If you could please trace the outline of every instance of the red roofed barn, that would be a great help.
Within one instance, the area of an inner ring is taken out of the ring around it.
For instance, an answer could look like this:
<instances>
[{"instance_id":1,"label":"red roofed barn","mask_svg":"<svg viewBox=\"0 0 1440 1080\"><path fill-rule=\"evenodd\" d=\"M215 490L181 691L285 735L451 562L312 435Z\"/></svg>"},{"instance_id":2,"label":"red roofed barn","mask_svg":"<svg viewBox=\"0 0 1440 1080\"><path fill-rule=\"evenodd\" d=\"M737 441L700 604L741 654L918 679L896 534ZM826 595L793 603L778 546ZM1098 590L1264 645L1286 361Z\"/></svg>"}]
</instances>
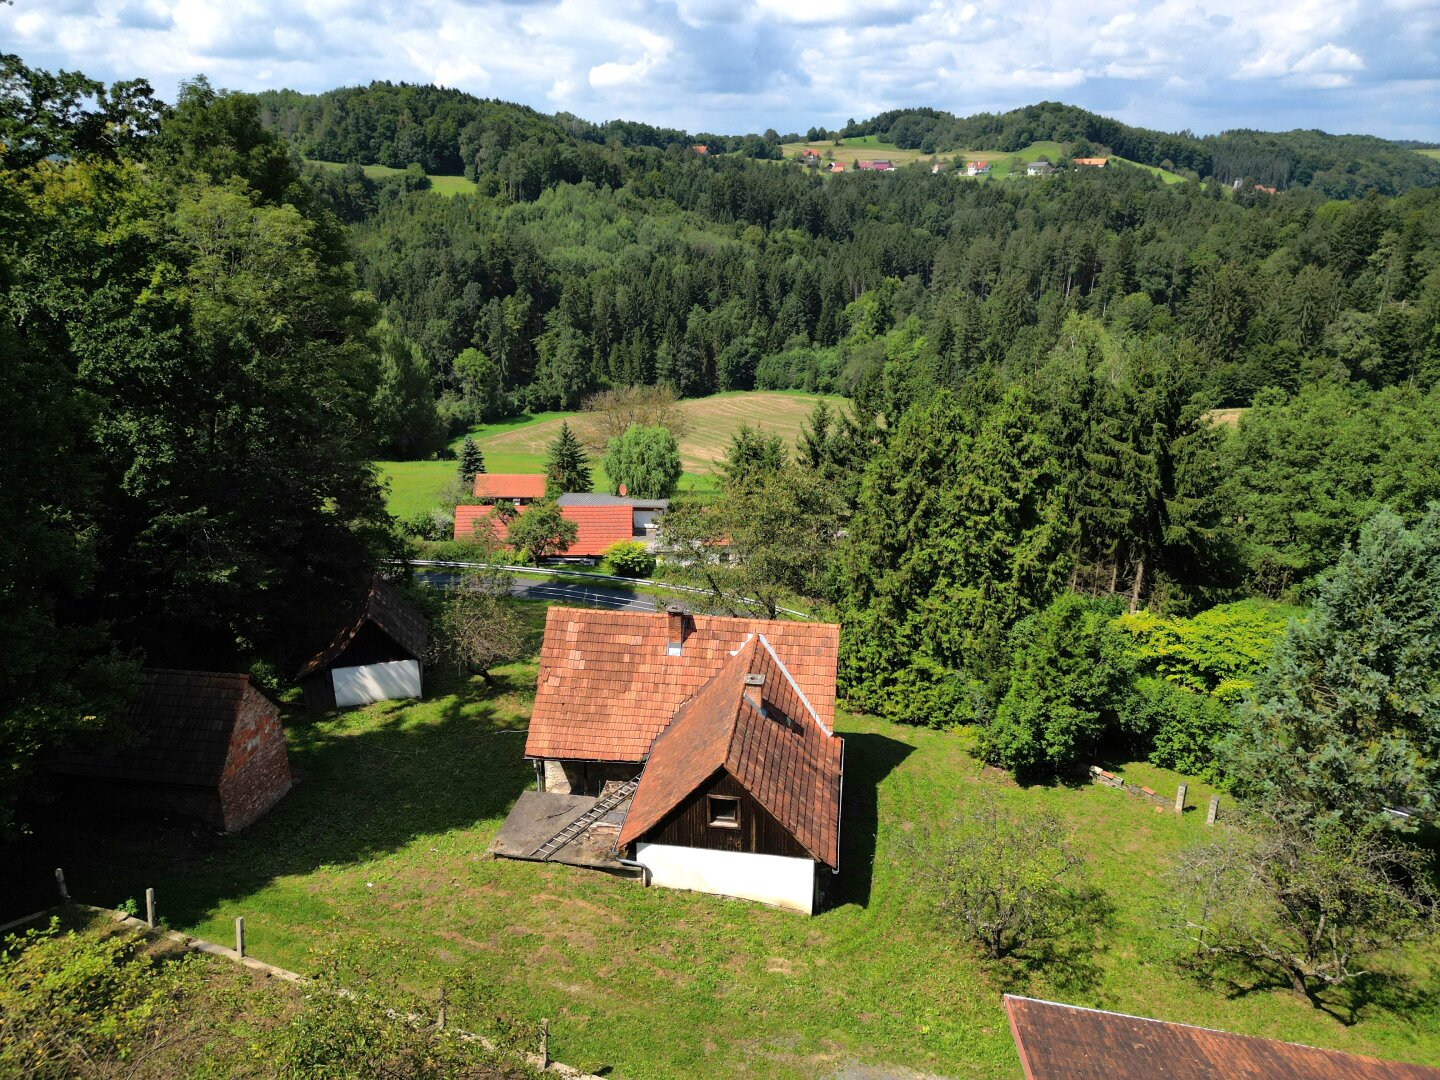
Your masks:
<instances>
[{"instance_id":1,"label":"red roofed barn","mask_svg":"<svg viewBox=\"0 0 1440 1080\"><path fill-rule=\"evenodd\" d=\"M655 884L743 897L812 913L818 902L822 868L838 871L843 757L843 741L833 733L838 627L834 625L692 615L673 609L662 614L553 608L548 612L537 690L525 751L535 762L542 791L595 795L607 784L640 776L616 844L648 868Z\"/></svg>"},{"instance_id":2,"label":"red roofed barn","mask_svg":"<svg viewBox=\"0 0 1440 1080\"><path fill-rule=\"evenodd\" d=\"M635 539L637 534L637 512L632 500L603 505L566 505L562 495L559 509L562 517L577 524L577 537L564 554L564 558L598 558L613 543ZM508 530L508 523L494 513L494 507L488 504L455 507L455 538L459 540L472 539L479 533L488 533L493 543L504 544ZM638 534L642 539L647 535L643 525L638 528ZM525 506L518 508L523 514Z\"/></svg>"},{"instance_id":3,"label":"red roofed barn","mask_svg":"<svg viewBox=\"0 0 1440 1080\"><path fill-rule=\"evenodd\" d=\"M287 793L293 784L277 705L244 674L157 669L144 672L138 692L128 707L126 733L101 745L75 747L53 755L47 762L50 772L67 779L80 795L101 803L158 810L196 818L226 832L238 830L258 819Z\"/></svg>"}]
</instances>

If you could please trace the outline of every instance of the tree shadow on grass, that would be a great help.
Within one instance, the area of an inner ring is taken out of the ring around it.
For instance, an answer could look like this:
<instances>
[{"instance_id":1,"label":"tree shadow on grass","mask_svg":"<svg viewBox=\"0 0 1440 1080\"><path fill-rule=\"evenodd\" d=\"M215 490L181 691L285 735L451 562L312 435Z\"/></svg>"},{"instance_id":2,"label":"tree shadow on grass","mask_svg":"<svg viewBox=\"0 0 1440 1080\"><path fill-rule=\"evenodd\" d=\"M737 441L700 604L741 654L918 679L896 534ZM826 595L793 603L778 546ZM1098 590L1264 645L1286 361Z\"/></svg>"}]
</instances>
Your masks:
<instances>
[{"instance_id":1,"label":"tree shadow on grass","mask_svg":"<svg viewBox=\"0 0 1440 1080\"><path fill-rule=\"evenodd\" d=\"M878 825L878 790L880 783L914 751L913 746L876 733L844 732L844 798L842 810L840 871L829 890L825 907L832 908L850 904L868 906L873 879Z\"/></svg>"},{"instance_id":2,"label":"tree shadow on grass","mask_svg":"<svg viewBox=\"0 0 1440 1080\"><path fill-rule=\"evenodd\" d=\"M534 776L523 756L525 706L501 707L501 698L533 692L533 670L499 674L495 688L440 672L426 676L430 697L421 702L385 702L364 710L309 716L294 705L283 714L295 787L265 816L241 833L225 837L181 819L131 813L118 814L71 799L33 818L35 830L21 851L7 852L7 874L38 884L46 904L56 899L52 868L63 865L71 895L80 901L109 907L156 887L161 915L173 925L193 925L218 908L248 897L278 878L367 861L402 849L421 838L500 819ZM0 900L18 908L35 900L11 895Z\"/></svg>"},{"instance_id":3,"label":"tree shadow on grass","mask_svg":"<svg viewBox=\"0 0 1440 1080\"><path fill-rule=\"evenodd\" d=\"M1209 971L1202 964L1194 970L1197 980L1208 984L1230 1000L1241 1000L1255 994L1285 993L1298 1002L1303 1001L1347 1027L1357 1025L1368 1013L1379 1011L1401 1016L1412 1016L1434 1008L1440 995L1421 986L1409 975L1380 971L1371 972L1337 986L1323 987L1307 998L1295 993L1288 977L1263 965L1232 966L1229 971Z\"/></svg>"},{"instance_id":4,"label":"tree shadow on grass","mask_svg":"<svg viewBox=\"0 0 1440 1080\"><path fill-rule=\"evenodd\" d=\"M1103 935L1114 926L1116 908L1105 892L1098 887L1087 886L1073 890L1066 900L1054 933L1025 944L996 963L996 975L1003 992L1030 994L1038 984L1069 995L1087 995L1101 983L1103 971L1098 961Z\"/></svg>"}]
</instances>

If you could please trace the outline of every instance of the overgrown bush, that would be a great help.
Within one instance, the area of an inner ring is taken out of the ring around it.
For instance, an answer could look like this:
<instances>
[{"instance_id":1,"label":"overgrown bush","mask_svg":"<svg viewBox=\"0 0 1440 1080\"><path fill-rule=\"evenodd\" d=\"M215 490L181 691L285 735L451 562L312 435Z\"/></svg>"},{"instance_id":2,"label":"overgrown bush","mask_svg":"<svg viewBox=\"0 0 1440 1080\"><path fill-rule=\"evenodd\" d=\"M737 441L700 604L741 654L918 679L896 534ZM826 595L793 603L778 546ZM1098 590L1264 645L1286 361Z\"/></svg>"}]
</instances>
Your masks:
<instances>
[{"instance_id":1,"label":"overgrown bush","mask_svg":"<svg viewBox=\"0 0 1440 1080\"><path fill-rule=\"evenodd\" d=\"M1151 746L1148 758L1151 763L1215 783L1223 780L1223 770L1216 755L1216 748L1233 727L1234 719L1231 707L1218 697L1189 690L1165 679L1143 677L1136 680L1130 702L1132 727L1150 734Z\"/></svg>"},{"instance_id":2,"label":"overgrown bush","mask_svg":"<svg viewBox=\"0 0 1440 1080\"><path fill-rule=\"evenodd\" d=\"M1053 601L1046 609L1019 622L1011 636L1012 663L1008 686L992 720L982 732L981 751L986 760L1022 774L1057 772L1077 766L1103 742L1134 731L1128 700L1133 667L1120 634L1111 626L1117 612L1117 600L1102 601L1066 594Z\"/></svg>"},{"instance_id":3,"label":"overgrown bush","mask_svg":"<svg viewBox=\"0 0 1440 1080\"><path fill-rule=\"evenodd\" d=\"M655 555L647 549L644 543L637 541L619 541L605 549L603 556L605 569L610 573L615 575L640 578L649 577L654 571L656 564Z\"/></svg>"}]
</instances>

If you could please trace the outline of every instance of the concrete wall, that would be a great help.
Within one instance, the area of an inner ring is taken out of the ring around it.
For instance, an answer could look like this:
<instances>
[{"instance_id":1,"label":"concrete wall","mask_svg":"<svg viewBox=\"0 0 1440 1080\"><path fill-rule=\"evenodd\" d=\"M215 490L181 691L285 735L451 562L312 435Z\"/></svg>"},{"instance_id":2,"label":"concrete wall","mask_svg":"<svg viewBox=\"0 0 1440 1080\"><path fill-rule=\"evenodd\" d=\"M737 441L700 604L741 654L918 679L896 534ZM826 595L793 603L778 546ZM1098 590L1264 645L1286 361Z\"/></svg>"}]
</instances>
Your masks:
<instances>
[{"instance_id":1,"label":"concrete wall","mask_svg":"<svg viewBox=\"0 0 1440 1080\"><path fill-rule=\"evenodd\" d=\"M416 698L422 697L422 667L418 660L403 660L355 667L333 668L331 672L336 707L344 707L369 704L381 700Z\"/></svg>"},{"instance_id":2,"label":"concrete wall","mask_svg":"<svg viewBox=\"0 0 1440 1080\"><path fill-rule=\"evenodd\" d=\"M289 768L284 735L276 706L252 686L247 686L231 735L228 753L219 786L219 800L222 816L221 827L228 832L243 828L263 815L289 791L294 781Z\"/></svg>"},{"instance_id":3,"label":"concrete wall","mask_svg":"<svg viewBox=\"0 0 1440 1080\"><path fill-rule=\"evenodd\" d=\"M636 860L649 868L655 885L748 899L809 914L814 912L816 864L812 860L779 856L720 851L641 842L636 845Z\"/></svg>"}]
</instances>

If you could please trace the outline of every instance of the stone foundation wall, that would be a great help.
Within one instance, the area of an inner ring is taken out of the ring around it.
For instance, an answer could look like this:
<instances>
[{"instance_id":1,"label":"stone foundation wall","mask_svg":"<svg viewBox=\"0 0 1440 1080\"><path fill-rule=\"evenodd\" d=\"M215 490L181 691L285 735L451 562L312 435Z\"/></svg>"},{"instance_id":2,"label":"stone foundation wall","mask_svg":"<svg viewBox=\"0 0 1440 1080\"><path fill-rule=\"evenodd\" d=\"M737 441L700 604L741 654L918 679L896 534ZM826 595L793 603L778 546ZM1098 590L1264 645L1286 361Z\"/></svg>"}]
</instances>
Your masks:
<instances>
[{"instance_id":1,"label":"stone foundation wall","mask_svg":"<svg viewBox=\"0 0 1440 1080\"><path fill-rule=\"evenodd\" d=\"M643 767L639 763L589 762L548 759L543 762L543 791L554 793L586 795L598 795L606 782L624 782L635 778Z\"/></svg>"}]
</instances>

